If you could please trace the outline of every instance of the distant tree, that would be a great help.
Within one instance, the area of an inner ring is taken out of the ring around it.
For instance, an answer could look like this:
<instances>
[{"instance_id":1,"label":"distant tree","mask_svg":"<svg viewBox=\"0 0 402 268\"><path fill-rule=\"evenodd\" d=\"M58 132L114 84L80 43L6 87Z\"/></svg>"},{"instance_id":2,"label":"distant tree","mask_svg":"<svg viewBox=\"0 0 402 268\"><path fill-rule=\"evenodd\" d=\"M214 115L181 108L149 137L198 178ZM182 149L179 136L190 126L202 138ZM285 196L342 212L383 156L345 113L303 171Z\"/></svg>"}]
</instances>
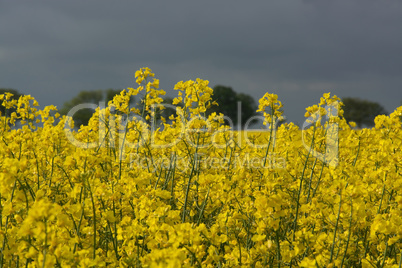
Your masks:
<instances>
[{"instance_id":1,"label":"distant tree","mask_svg":"<svg viewBox=\"0 0 402 268\"><path fill-rule=\"evenodd\" d=\"M18 100L21 95L17 90L13 89L1 88L0 90L0 94L11 93L13 94L12 99ZM15 108L7 110L7 115L6 113L5 108L0 102L0 111L2 116L6 115L8 116L12 114L11 113L16 111L16 109Z\"/></svg>"},{"instance_id":2,"label":"distant tree","mask_svg":"<svg viewBox=\"0 0 402 268\"><path fill-rule=\"evenodd\" d=\"M115 95L120 94L121 90L119 89L108 89L104 92L106 93L106 97L105 102L106 100L106 106L108 101L113 100L114 96L117 96Z\"/></svg>"},{"instance_id":3,"label":"distant tree","mask_svg":"<svg viewBox=\"0 0 402 268\"><path fill-rule=\"evenodd\" d=\"M241 121L244 125L246 123L249 118L255 115L256 115L256 111L258 108L258 107L254 99L249 95L243 93L239 93L238 95L237 93L237 101L240 101L241 103L241 112L242 112L241 117Z\"/></svg>"},{"instance_id":4,"label":"distant tree","mask_svg":"<svg viewBox=\"0 0 402 268\"><path fill-rule=\"evenodd\" d=\"M254 115L256 115L256 111L258 107L254 99L249 95L242 93L237 93L230 87L218 85L213 88L213 99L217 102L219 106L212 106L209 112L209 114L213 112L221 113L229 117L232 121L235 126L240 123L238 119L241 119L242 124L246 123L247 120ZM238 115L238 101L241 105L241 116Z\"/></svg>"},{"instance_id":5,"label":"distant tree","mask_svg":"<svg viewBox=\"0 0 402 268\"><path fill-rule=\"evenodd\" d=\"M69 101L64 103L63 107L59 111L61 115L66 115L71 109L80 104L86 103L90 103L98 105L100 101L105 101L107 106L108 102L113 99L113 97L121 92L121 90L111 89L106 90L81 91L78 95ZM92 109L87 108L83 109L80 109L72 116L76 126L79 127L82 125L87 125L90 119L95 111Z\"/></svg>"},{"instance_id":6,"label":"distant tree","mask_svg":"<svg viewBox=\"0 0 402 268\"><path fill-rule=\"evenodd\" d=\"M357 98L346 97L341 100L344 104L344 117L348 122L351 121L355 122L358 127L360 128L364 126L371 127L375 126L374 120L376 116L384 114L388 114L388 112L379 104L375 102L364 100Z\"/></svg>"}]
</instances>

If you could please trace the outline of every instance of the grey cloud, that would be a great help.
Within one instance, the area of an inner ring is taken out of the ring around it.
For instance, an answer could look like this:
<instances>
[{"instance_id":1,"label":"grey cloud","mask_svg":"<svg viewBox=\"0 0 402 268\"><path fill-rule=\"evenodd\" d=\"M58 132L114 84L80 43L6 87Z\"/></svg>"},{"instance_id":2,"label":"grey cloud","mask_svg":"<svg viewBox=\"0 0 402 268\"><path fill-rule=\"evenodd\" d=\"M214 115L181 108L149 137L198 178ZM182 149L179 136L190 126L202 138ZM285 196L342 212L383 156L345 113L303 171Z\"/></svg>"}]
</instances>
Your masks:
<instances>
[{"instance_id":1,"label":"grey cloud","mask_svg":"<svg viewBox=\"0 0 402 268\"><path fill-rule=\"evenodd\" d=\"M55 103L59 105L82 90L114 87L119 88L133 85L133 74L139 67L148 66L156 72L161 81L161 85L170 92L174 84L180 80L202 78L211 80L211 84L225 84L259 98L268 90L276 92L288 106L289 120L303 120L299 115L304 105L318 100L323 92L331 91L343 96L365 96L379 102L391 110L399 104L402 81L402 36L399 31L402 20L402 4L397 1L380 2L372 0L306 1L198 1L167 1L156 3L141 1L122 1L118 3L104 0L72 1L25 1L0 2L0 87L13 87L32 94L45 104Z\"/></svg>"}]
</instances>

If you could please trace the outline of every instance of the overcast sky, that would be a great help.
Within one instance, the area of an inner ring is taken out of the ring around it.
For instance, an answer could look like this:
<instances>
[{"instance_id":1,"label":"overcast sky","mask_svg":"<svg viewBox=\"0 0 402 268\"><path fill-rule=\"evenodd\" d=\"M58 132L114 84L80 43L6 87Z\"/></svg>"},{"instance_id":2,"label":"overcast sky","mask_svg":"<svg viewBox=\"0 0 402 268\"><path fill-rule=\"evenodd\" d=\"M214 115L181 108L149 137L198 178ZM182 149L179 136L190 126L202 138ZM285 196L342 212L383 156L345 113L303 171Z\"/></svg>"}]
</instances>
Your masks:
<instances>
[{"instance_id":1,"label":"overcast sky","mask_svg":"<svg viewBox=\"0 0 402 268\"><path fill-rule=\"evenodd\" d=\"M0 88L13 88L35 97L42 106L53 104L61 108L62 104L84 90L135 87L134 71L146 66L152 69L160 80L161 88L174 98L173 86L179 81L199 78L209 80L212 87L219 84L232 87L236 92L242 92L252 95L257 102L266 92L279 94L288 120L303 124L305 108L318 102L323 93L330 92L341 97L357 97L378 102L391 112L402 103L402 0L380 1L376 0L246 1L228 0L202 1L146 1L76 0L56 1L0 0Z\"/></svg>"}]
</instances>

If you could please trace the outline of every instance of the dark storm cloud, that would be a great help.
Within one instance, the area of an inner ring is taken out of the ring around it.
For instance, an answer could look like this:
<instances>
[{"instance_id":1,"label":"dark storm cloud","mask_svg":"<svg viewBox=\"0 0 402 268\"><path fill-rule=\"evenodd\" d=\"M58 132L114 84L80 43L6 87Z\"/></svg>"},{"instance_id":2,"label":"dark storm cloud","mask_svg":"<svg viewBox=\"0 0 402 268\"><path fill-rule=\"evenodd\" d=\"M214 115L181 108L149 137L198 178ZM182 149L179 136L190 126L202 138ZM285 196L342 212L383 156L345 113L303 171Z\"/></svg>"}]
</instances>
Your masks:
<instances>
[{"instance_id":1,"label":"dark storm cloud","mask_svg":"<svg viewBox=\"0 0 402 268\"><path fill-rule=\"evenodd\" d=\"M402 5L400 1L381 2L372 0L308 1L166 1L158 3L146 1L74 1L0 1L0 87L11 87L33 95L43 104L61 104L82 90L105 88L125 88L134 85L133 73L140 67L149 66L161 80L161 86L169 92L175 83L181 80L200 78L211 80L211 85L220 84L231 86L237 91L245 92L258 99L267 91L276 92L285 104L285 110L290 120L303 121L304 108L318 101L322 93L330 91L340 96L358 96L380 102L391 112L402 99L402 35L399 28L402 23Z\"/></svg>"}]
</instances>

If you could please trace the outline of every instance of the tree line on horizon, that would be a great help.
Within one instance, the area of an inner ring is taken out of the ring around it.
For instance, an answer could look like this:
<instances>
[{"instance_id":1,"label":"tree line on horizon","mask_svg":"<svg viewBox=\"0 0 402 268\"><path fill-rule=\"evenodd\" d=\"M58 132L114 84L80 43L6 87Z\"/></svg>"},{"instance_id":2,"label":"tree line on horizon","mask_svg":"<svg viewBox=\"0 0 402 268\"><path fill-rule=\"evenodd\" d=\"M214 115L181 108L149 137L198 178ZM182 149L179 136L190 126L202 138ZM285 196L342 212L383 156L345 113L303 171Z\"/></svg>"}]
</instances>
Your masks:
<instances>
[{"instance_id":1,"label":"tree line on horizon","mask_svg":"<svg viewBox=\"0 0 402 268\"><path fill-rule=\"evenodd\" d=\"M241 129L249 119L258 114L256 111L258 106L254 98L247 94L235 92L230 86L217 85L213 88L214 92L213 98L218 104L218 106L212 106L207 115L214 112L221 113L230 118L235 126L239 124ZM346 97L342 98L344 114L344 118L349 122L354 121L358 128L369 127L374 127L374 118L379 115L388 115L388 112L378 103L358 98ZM98 90L82 91L72 99L64 103L62 107L58 112L62 115L67 115L72 108L83 103L88 103L99 104L102 100L107 104L115 95L120 94L121 89L109 89L105 90ZM78 110L73 117L76 126L87 125L89 120L93 114L94 110L87 108ZM14 89L0 88L0 94L8 92L13 94L13 99L18 99L22 94ZM171 109L161 110L160 116L167 118L175 112ZM164 104L173 104L173 98L165 97ZM0 106L1 115L4 115L6 112L4 107ZM241 115L238 114L238 103L241 103ZM136 101L142 101L133 99L130 101L133 106ZM11 114L14 110L8 110L7 115ZM229 123L227 119L225 123Z\"/></svg>"}]
</instances>

